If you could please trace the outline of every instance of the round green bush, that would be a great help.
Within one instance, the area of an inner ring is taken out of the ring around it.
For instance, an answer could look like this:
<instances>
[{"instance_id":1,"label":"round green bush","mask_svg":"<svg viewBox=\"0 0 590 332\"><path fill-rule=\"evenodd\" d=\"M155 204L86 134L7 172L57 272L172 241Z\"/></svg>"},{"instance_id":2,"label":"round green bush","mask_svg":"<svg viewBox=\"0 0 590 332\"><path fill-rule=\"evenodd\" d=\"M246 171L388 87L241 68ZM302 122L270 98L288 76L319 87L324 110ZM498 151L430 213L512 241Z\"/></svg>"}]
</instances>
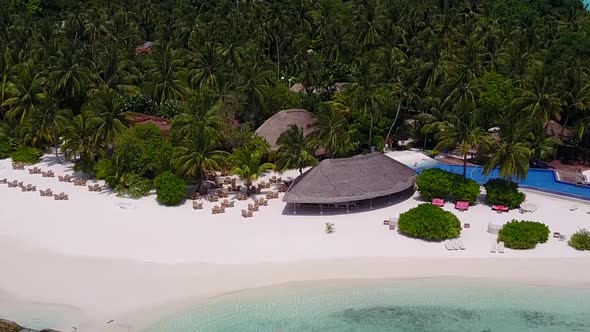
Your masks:
<instances>
[{"instance_id":1,"label":"round green bush","mask_svg":"<svg viewBox=\"0 0 590 332\"><path fill-rule=\"evenodd\" d=\"M168 171L166 171L157 176L154 180L154 187L156 188L157 198L158 202L165 205L176 205L183 201L185 197L187 188L185 181L172 173Z\"/></svg>"},{"instance_id":2,"label":"round green bush","mask_svg":"<svg viewBox=\"0 0 590 332\"><path fill-rule=\"evenodd\" d=\"M572 235L568 243L570 246L578 250L590 250L590 231L586 229L581 229L573 234Z\"/></svg>"},{"instance_id":3,"label":"round green bush","mask_svg":"<svg viewBox=\"0 0 590 332\"><path fill-rule=\"evenodd\" d=\"M441 198L453 201L467 201L471 204L475 203L480 192L480 186L476 181L469 179L465 179L460 175L444 171L436 168L423 170L417 178L416 183L421 196L428 200L435 198Z\"/></svg>"},{"instance_id":4,"label":"round green bush","mask_svg":"<svg viewBox=\"0 0 590 332\"><path fill-rule=\"evenodd\" d=\"M512 209L516 208L525 200L526 196L524 193L518 191L518 184L514 182L510 182L503 179L490 179L484 186L486 190L486 197L488 202L495 205L499 204L504 205Z\"/></svg>"},{"instance_id":5,"label":"round green bush","mask_svg":"<svg viewBox=\"0 0 590 332\"><path fill-rule=\"evenodd\" d=\"M399 231L404 234L413 237L431 241L440 241L458 237L461 232L461 224L458 218L452 213L444 210L431 204L422 204L405 212L400 215L398 223Z\"/></svg>"},{"instance_id":6,"label":"round green bush","mask_svg":"<svg viewBox=\"0 0 590 332\"><path fill-rule=\"evenodd\" d=\"M11 153L11 157L13 162L20 162L30 164L34 164L40 161L40 157L44 154L41 150L31 147L22 147L17 149Z\"/></svg>"},{"instance_id":7,"label":"round green bush","mask_svg":"<svg viewBox=\"0 0 590 332\"><path fill-rule=\"evenodd\" d=\"M524 221L512 220L504 225L499 232L498 241L504 243L506 247L514 249L534 249L537 243L544 243L548 240L550 232L548 226L542 223L530 221Z\"/></svg>"},{"instance_id":8,"label":"round green bush","mask_svg":"<svg viewBox=\"0 0 590 332\"><path fill-rule=\"evenodd\" d=\"M137 174L133 173L124 173L120 178L118 184L116 185L115 190L119 195L125 195L135 199L148 195L150 191L151 187L151 180L144 178Z\"/></svg>"}]
</instances>

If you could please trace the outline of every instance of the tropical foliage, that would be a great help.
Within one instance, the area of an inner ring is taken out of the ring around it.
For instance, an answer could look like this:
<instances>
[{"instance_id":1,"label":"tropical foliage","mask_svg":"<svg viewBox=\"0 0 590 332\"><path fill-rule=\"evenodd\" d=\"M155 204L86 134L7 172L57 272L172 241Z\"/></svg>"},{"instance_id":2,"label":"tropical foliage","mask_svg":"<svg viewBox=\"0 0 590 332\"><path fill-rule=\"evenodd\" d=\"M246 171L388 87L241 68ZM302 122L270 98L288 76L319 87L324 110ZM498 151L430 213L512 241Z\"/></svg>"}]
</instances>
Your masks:
<instances>
[{"instance_id":1,"label":"tropical foliage","mask_svg":"<svg viewBox=\"0 0 590 332\"><path fill-rule=\"evenodd\" d=\"M498 242L504 242L506 247L514 249L530 249L535 248L538 243L544 243L548 240L550 232L549 228L544 224L537 222L512 220L504 225L499 231Z\"/></svg>"},{"instance_id":2,"label":"tropical foliage","mask_svg":"<svg viewBox=\"0 0 590 332\"><path fill-rule=\"evenodd\" d=\"M572 247L578 250L590 250L590 231L586 229L581 229L571 235L568 244Z\"/></svg>"},{"instance_id":3,"label":"tropical foliage","mask_svg":"<svg viewBox=\"0 0 590 332\"><path fill-rule=\"evenodd\" d=\"M461 232L461 224L459 220L453 213L446 211L439 207L429 204L422 204L401 214L399 218L398 224L400 232L409 236L430 241L440 241L458 237Z\"/></svg>"},{"instance_id":4,"label":"tropical foliage","mask_svg":"<svg viewBox=\"0 0 590 332\"><path fill-rule=\"evenodd\" d=\"M431 200L434 198L440 198L452 201L467 201L474 205L480 192L480 187L478 183L472 180L465 180L462 176L434 168L432 169L423 170L417 178L416 183L418 190L423 198L427 200Z\"/></svg>"},{"instance_id":5,"label":"tropical foliage","mask_svg":"<svg viewBox=\"0 0 590 332\"><path fill-rule=\"evenodd\" d=\"M499 205L503 205L511 209L513 209L519 206L525 200L526 196L524 193L518 191L518 184L514 182L508 181L501 179L490 179L484 186L486 190L486 198L489 204Z\"/></svg>"},{"instance_id":6,"label":"tropical foliage","mask_svg":"<svg viewBox=\"0 0 590 332\"><path fill-rule=\"evenodd\" d=\"M178 177L169 171L165 171L167 172L162 173L155 178L153 184L156 190L157 198L158 202L165 205L176 205L180 203L184 200L186 194L187 188L185 181L181 178Z\"/></svg>"}]
</instances>

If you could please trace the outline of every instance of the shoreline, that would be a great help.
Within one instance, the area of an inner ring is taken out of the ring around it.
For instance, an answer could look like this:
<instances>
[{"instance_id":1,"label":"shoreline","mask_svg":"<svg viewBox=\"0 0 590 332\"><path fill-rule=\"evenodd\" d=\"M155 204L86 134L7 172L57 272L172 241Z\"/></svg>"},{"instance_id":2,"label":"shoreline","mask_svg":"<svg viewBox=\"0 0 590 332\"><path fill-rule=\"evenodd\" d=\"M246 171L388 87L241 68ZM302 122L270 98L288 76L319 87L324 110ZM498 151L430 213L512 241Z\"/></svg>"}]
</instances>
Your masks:
<instances>
[{"instance_id":1,"label":"shoreline","mask_svg":"<svg viewBox=\"0 0 590 332\"><path fill-rule=\"evenodd\" d=\"M124 331L131 326L137 331L192 306L203 304L212 299L281 285L332 282L339 283L428 279L480 280L491 284L501 282L558 287L590 288L590 258L529 258L507 257L483 258L388 258L384 257L348 258L325 260L308 260L293 262L232 265L193 264L164 264L140 262L129 260L67 256L14 245L8 246L2 240L0 262L5 267L7 255L18 255L26 265L50 265L53 269L50 278L23 278L22 270L16 266L0 280L0 290L11 293L0 297L0 307L9 306L13 303L40 304L50 309L69 308L70 314L64 326L50 326L68 331L75 325L80 331ZM105 324L113 318L115 324ZM16 320L13 316L3 318Z\"/></svg>"}]
</instances>

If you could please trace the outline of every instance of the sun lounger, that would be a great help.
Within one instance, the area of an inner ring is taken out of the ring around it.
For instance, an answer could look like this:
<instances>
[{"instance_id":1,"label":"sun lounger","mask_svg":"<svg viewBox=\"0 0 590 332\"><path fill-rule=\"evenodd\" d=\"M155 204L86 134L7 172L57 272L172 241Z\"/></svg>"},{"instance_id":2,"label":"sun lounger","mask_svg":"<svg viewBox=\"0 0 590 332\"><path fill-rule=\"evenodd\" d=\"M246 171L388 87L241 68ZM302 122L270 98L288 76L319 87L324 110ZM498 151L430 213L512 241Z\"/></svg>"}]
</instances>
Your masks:
<instances>
[{"instance_id":1,"label":"sun lounger","mask_svg":"<svg viewBox=\"0 0 590 332\"><path fill-rule=\"evenodd\" d=\"M464 250L466 249L463 243L459 238L457 241L456 240L458 246L460 250Z\"/></svg>"},{"instance_id":2,"label":"sun lounger","mask_svg":"<svg viewBox=\"0 0 590 332\"><path fill-rule=\"evenodd\" d=\"M445 240L444 243L445 248L450 251L453 250L451 243L451 241L449 240Z\"/></svg>"},{"instance_id":3,"label":"sun lounger","mask_svg":"<svg viewBox=\"0 0 590 332\"><path fill-rule=\"evenodd\" d=\"M497 213L508 212L509 210L509 208L503 205L492 205L492 208L493 210L499 212Z\"/></svg>"},{"instance_id":4,"label":"sun lounger","mask_svg":"<svg viewBox=\"0 0 590 332\"><path fill-rule=\"evenodd\" d=\"M389 230L395 230L396 226L395 224L389 224Z\"/></svg>"},{"instance_id":5,"label":"sun lounger","mask_svg":"<svg viewBox=\"0 0 590 332\"><path fill-rule=\"evenodd\" d=\"M62 192L63 193L60 193L62 201L63 200L67 200L69 199L67 194L66 194Z\"/></svg>"},{"instance_id":6,"label":"sun lounger","mask_svg":"<svg viewBox=\"0 0 590 332\"><path fill-rule=\"evenodd\" d=\"M6 178L2 179L0 179L0 184L7 184L8 182Z\"/></svg>"},{"instance_id":7,"label":"sun lounger","mask_svg":"<svg viewBox=\"0 0 590 332\"><path fill-rule=\"evenodd\" d=\"M215 214L219 213L219 207L216 205L212 207L212 214Z\"/></svg>"},{"instance_id":8,"label":"sun lounger","mask_svg":"<svg viewBox=\"0 0 590 332\"><path fill-rule=\"evenodd\" d=\"M491 253L496 253L497 248L498 246L496 242L495 241L493 242L492 243L490 250Z\"/></svg>"},{"instance_id":9,"label":"sun lounger","mask_svg":"<svg viewBox=\"0 0 590 332\"><path fill-rule=\"evenodd\" d=\"M576 205L574 205L570 207L569 210L572 211L576 211L578 208L578 206Z\"/></svg>"},{"instance_id":10,"label":"sun lounger","mask_svg":"<svg viewBox=\"0 0 590 332\"><path fill-rule=\"evenodd\" d=\"M249 217L248 212L247 210L243 209L241 211L242 215L244 218L248 218Z\"/></svg>"},{"instance_id":11,"label":"sun lounger","mask_svg":"<svg viewBox=\"0 0 590 332\"><path fill-rule=\"evenodd\" d=\"M234 207L235 206L235 202L236 201L233 200L229 201L229 206L227 207Z\"/></svg>"},{"instance_id":12,"label":"sun lounger","mask_svg":"<svg viewBox=\"0 0 590 332\"><path fill-rule=\"evenodd\" d=\"M445 200L443 199L437 198L433 198L432 201L432 205L438 206L439 207L443 207L445 203Z\"/></svg>"},{"instance_id":13,"label":"sun lounger","mask_svg":"<svg viewBox=\"0 0 590 332\"><path fill-rule=\"evenodd\" d=\"M452 239L454 240L451 240L452 249L454 250L458 250L460 249L458 244L456 240Z\"/></svg>"},{"instance_id":14,"label":"sun lounger","mask_svg":"<svg viewBox=\"0 0 590 332\"><path fill-rule=\"evenodd\" d=\"M565 241L567 237L565 236L567 235L561 234L559 236L559 241Z\"/></svg>"},{"instance_id":15,"label":"sun lounger","mask_svg":"<svg viewBox=\"0 0 590 332\"><path fill-rule=\"evenodd\" d=\"M465 201L457 201L455 205L455 208L458 210L463 211L468 210L469 206L469 202Z\"/></svg>"},{"instance_id":16,"label":"sun lounger","mask_svg":"<svg viewBox=\"0 0 590 332\"><path fill-rule=\"evenodd\" d=\"M499 253L504 253L505 251L505 247L504 242L500 242L499 241L498 246L497 248Z\"/></svg>"},{"instance_id":17,"label":"sun lounger","mask_svg":"<svg viewBox=\"0 0 590 332\"><path fill-rule=\"evenodd\" d=\"M219 213L225 213L225 205L220 205L218 212L219 210Z\"/></svg>"}]
</instances>

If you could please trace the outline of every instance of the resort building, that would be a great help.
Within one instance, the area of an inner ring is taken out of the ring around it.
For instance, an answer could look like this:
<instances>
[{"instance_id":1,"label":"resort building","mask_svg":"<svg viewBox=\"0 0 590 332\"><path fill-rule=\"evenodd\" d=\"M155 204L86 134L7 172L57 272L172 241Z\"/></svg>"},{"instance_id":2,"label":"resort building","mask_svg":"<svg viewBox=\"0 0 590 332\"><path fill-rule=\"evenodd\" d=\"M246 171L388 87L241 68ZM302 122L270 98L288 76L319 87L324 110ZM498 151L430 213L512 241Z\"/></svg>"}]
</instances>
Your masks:
<instances>
[{"instance_id":1,"label":"resort building","mask_svg":"<svg viewBox=\"0 0 590 332\"><path fill-rule=\"evenodd\" d=\"M256 130L256 134L266 140L270 145L270 150L273 151L279 148L277 141L282 133L286 131L291 125L295 125L303 129L304 134L307 135L313 131L316 120L315 116L310 112L304 109L286 109L288 110L283 110L275 114L268 119Z\"/></svg>"},{"instance_id":2,"label":"resort building","mask_svg":"<svg viewBox=\"0 0 590 332\"><path fill-rule=\"evenodd\" d=\"M408 191L413 191L417 174L413 169L399 162L380 153L371 153L371 154L355 156L350 158L332 159L326 159L294 180L285 195L282 201L292 205L294 214L298 205L319 207L321 214L324 208L345 208L347 212L352 208L356 207L361 202L365 201L369 202L369 208L373 208L373 200L379 198L386 198L390 203L392 195Z\"/></svg>"}]
</instances>

